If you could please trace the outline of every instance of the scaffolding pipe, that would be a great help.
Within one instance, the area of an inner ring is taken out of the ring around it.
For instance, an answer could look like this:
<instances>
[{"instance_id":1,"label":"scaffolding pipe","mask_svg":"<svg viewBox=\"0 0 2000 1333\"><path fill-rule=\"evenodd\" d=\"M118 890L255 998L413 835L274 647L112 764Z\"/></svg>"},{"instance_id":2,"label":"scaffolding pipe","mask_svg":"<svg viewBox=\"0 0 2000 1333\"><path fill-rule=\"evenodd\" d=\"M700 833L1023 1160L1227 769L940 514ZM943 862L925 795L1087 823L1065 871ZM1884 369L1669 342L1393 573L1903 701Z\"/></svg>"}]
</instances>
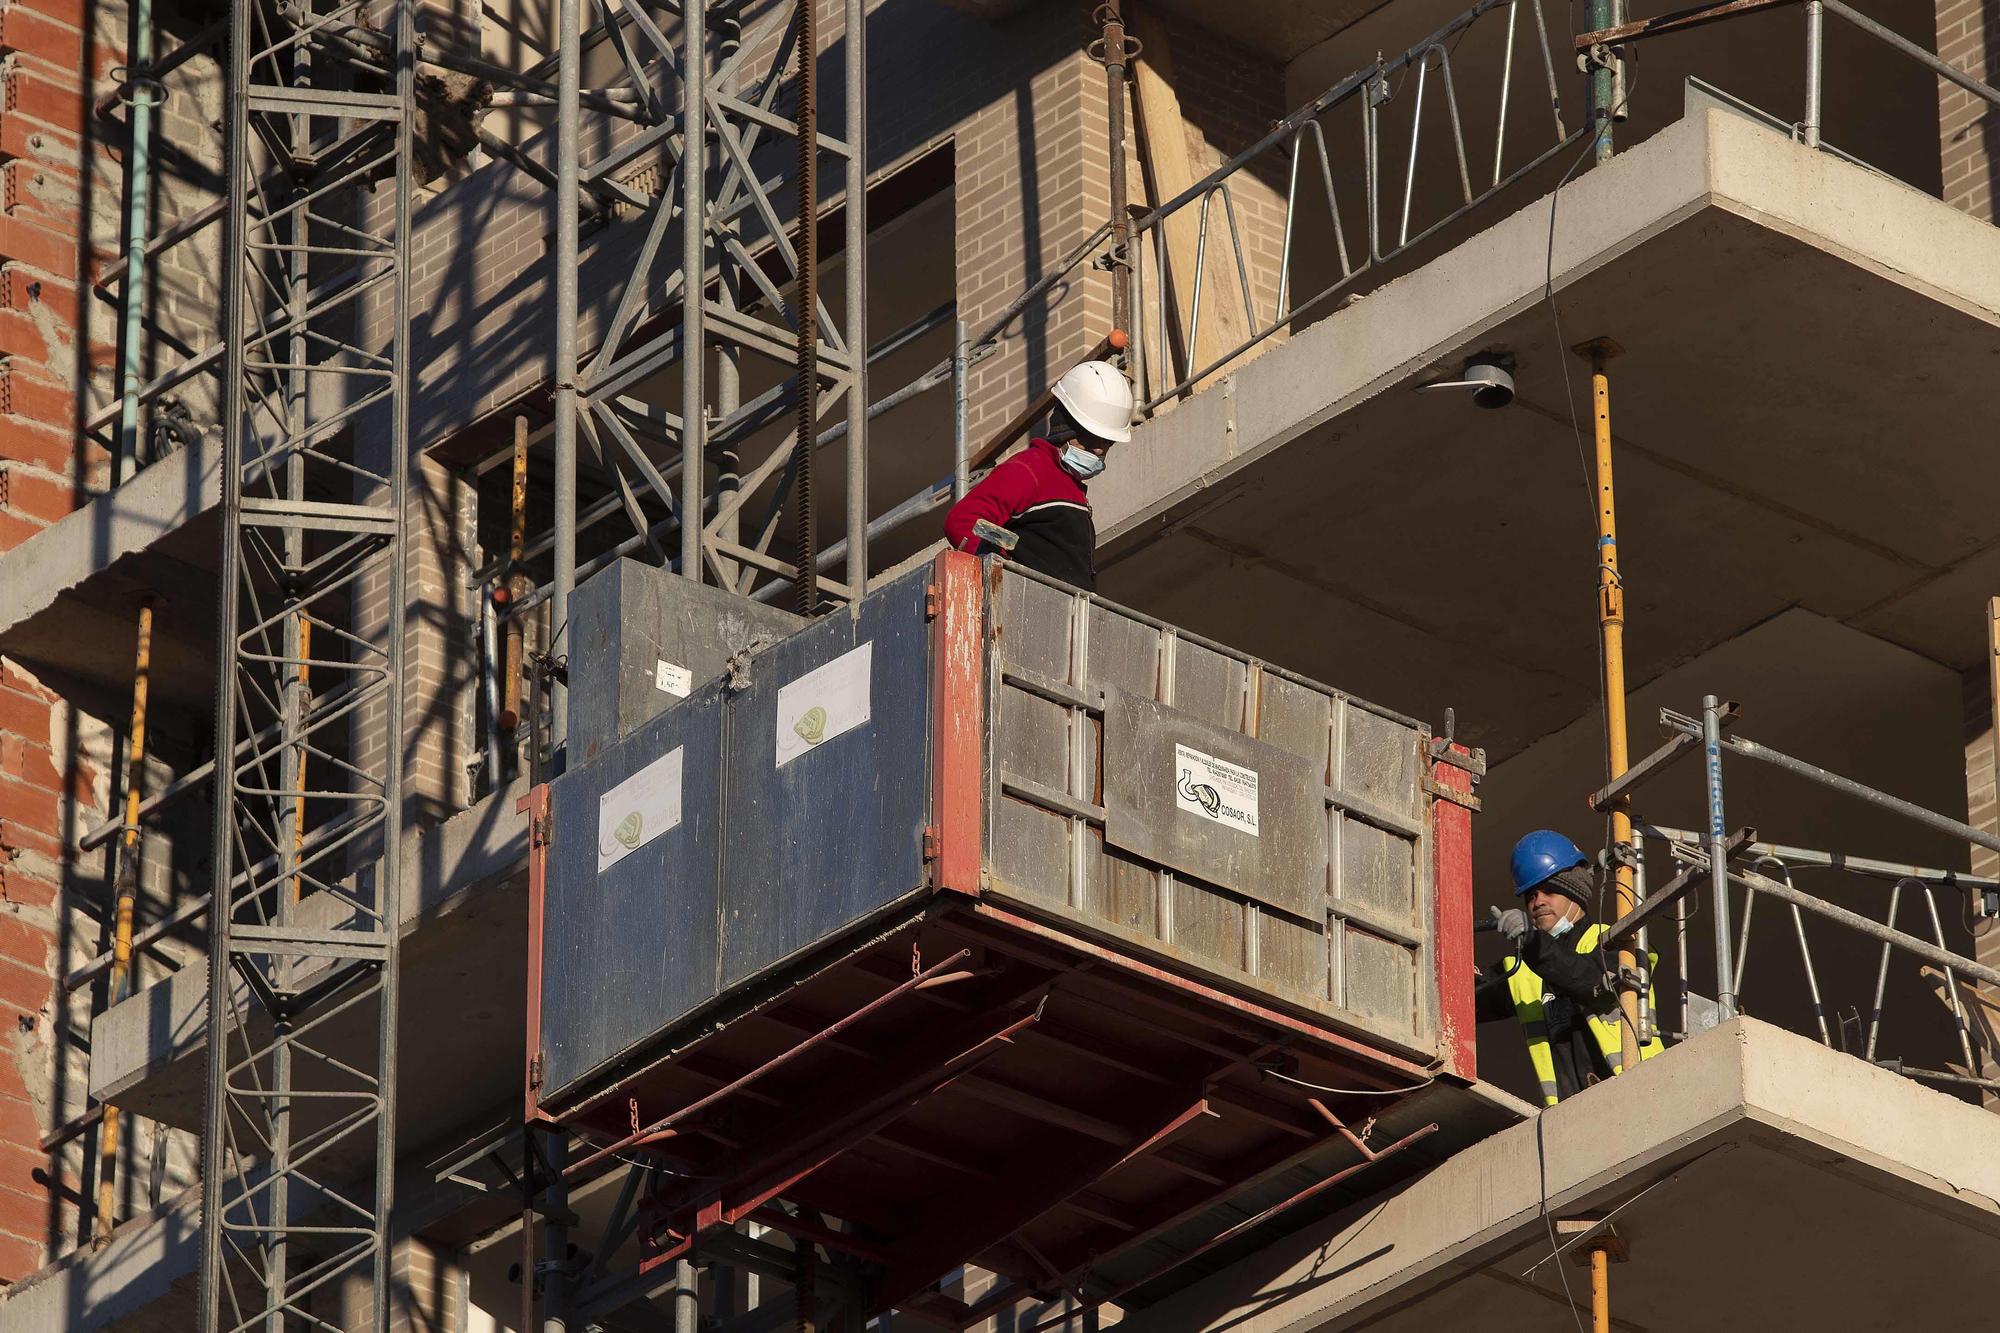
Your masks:
<instances>
[{"instance_id":1,"label":"scaffolding pipe","mask_svg":"<svg viewBox=\"0 0 2000 1333\"><path fill-rule=\"evenodd\" d=\"M1597 552L1600 630L1607 753L1607 782L1615 784L1629 767L1624 650L1625 602L1618 557L1608 379L1604 360L1613 353L1608 342L1601 340L1592 347L1592 382L1598 526ZM1641 989L1630 981L1637 974L1638 958L1629 939L1623 939L1617 952L1618 1002L1621 1015L1621 1070L1635 1069L1640 1060ZM1621 793L1613 803L1610 813L1614 887L1614 919L1622 919L1637 906L1633 866L1621 855L1633 842L1630 797Z\"/></svg>"},{"instance_id":2,"label":"scaffolding pipe","mask_svg":"<svg viewBox=\"0 0 2000 1333\"><path fill-rule=\"evenodd\" d=\"M131 48L126 81L133 90L131 104L125 265L123 271L123 308L121 392L118 444L114 467L120 475L129 475L139 467L138 421L143 381L143 315L147 270L153 127L153 108L161 88L151 70L154 46L151 0L135 0L131 21ZM141 614L151 620L149 608Z\"/></svg>"},{"instance_id":3,"label":"scaffolding pipe","mask_svg":"<svg viewBox=\"0 0 2000 1333\"><path fill-rule=\"evenodd\" d=\"M1594 159L1597 164L1608 162L1613 154L1613 125L1617 92L1614 63L1618 58L1607 49L1601 62L1596 51L1587 52L1585 57L1590 63L1590 88L1592 115L1596 132ZM1608 29L1618 22L1619 0L1589 0L1590 25L1597 30Z\"/></svg>"},{"instance_id":4,"label":"scaffolding pipe","mask_svg":"<svg viewBox=\"0 0 2000 1333\"><path fill-rule=\"evenodd\" d=\"M1713 929L1715 943L1717 1002L1721 1017L1725 1021L1737 1015L1732 983L1734 974L1730 923L1728 834L1725 825L1721 762L1721 703L1715 695L1703 697L1703 735L1708 816L1708 853L1715 914Z\"/></svg>"},{"instance_id":5,"label":"scaffolding pipe","mask_svg":"<svg viewBox=\"0 0 2000 1333\"><path fill-rule=\"evenodd\" d=\"M1808 0L1806 7L1806 64L1805 109L1802 131L1804 144L1812 148L1820 148L1823 110L1823 48L1824 8L1822 0Z\"/></svg>"},{"instance_id":6,"label":"scaffolding pipe","mask_svg":"<svg viewBox=\"0 0 2000 1333\"><path fill-rule=\"evenodd\" d=\"M561 1129L544 1133L550 1175L543 1196L542 1258L537 1273L523 1273L524 1283L533 1288L535 1275L541 1277L542 1303L541 1333L568 1333L568 1299L566 1261L569 1241L565 1219L569 1211L565 1170L566 1142ZM564 0L566 6L575 0Z\"/></svg>"},{"instance_id":7,"label":"scaffolding pipe","mask_svg":"<svg viewBox=\"0 0 2000 1333\"><path fill-rule=\"evenodd\" d=\"M680 573L701 583L706 436L706 367L701 351L706 346L705 309L699 277L706 272L705 239L709 219L707 200L707 5L697 4L683 7L682 204L682 271L688 278L682 302L681 347L689 353L682 358L681 426L682 444L681 492L677 512L681 530ZM805 306L799 316L809 327L811 306Z\"/></svg>"},{"instance_id":8,"label":"scaffolding pipe","mask_svg":"<svg viewBox=\"0 0 2000 1333\"><path fill-rule=\"evenodd\" d=\"M554 505L555 551L550 634L552 655L566 632L570 600L576 581L576 449L579 411L578 370L579 144L581 79L580 0L558 0L558 79L554 272L556 301L554 409ZM561 678L551 678L550 749L564 746L568 731L567 685ZM698 121L689 121L690 143L699 143ZM689 179L699 179L699 168L686 172ZM698 30L699 22L691 19L690 30ZM699 76L689 76L697 88ZM687 303L697 310L700 302Z\"/></svg>"},{"instance_id":9,"label":"scaffolding pipe","mask_svg":"<svg viewBox=\"0 0 2000 1333\"><path fill-rule=\"evenodd\" d=\"M1722 748L1805 778L1867 803L1890 811L1952 837L2000 853L2000 837L1834 773L1830 771L1754 742L1731 736L1721 741Z\"/></svg>"},{"instance_id":10,"label":"scaffolding pipe","mask_svg":"<svg viewBox=\"0 0 2000 1333\"><path fill-rule=\"evenodd\" d=\"M817 79L817 0L796 0L798 32L796 86L798 240L796 246L798 277L796 308L796 372L798 399L792 463L794 478L793 498L797 553L796 610L805 617L817 615L819 603L817 522L813 454L819 408L817 307L818 303ZM689 255L687 272L700 272L698 252ZM694 421L693 406L684 408L684 421ZM688 63L699 65L698 47ZM700 346L691 335L685 346ZM688 217L700 216L690 207ZM699 24L690 23L691 34Z\"/></svg>"},{"instance_id":11,"label":"scaffolding pipe","mask_svg":"<svg viewBox=\"0 0 2000 1333\"><path fill-rule=\"evenodd\" d=\"M1132 230L1128 207L1128 189L1126 155L1127 38L1121 0L1104 0L1095 14L1102 28L1096 56L1103 62L1106 73L1107 119L1109 147L1109 219L1110 233L1109 270L1112 281L1112 328L1131 329L1130 254Z\"/></svg>"},{"instance_id":12,"label":"scaffolding pipe","mask_svg":"<svg viewBox=\"0 0 2000 1333\"><path fill-rule=\"evenodd\" d=\"M864 0L844 0L844 131L847 141L845 193L845 339L854 361L847 396L847 581L853 598L864 596L868 587L868 446L866 425L869 415L866 321L867 285L867 215ZM810 10L814 0L798 0Z\"/></svg>"},{"instance_id":13,"label":"scaffolding pipe","mask_svg":"<svg viewBox=\"0 0 2000 1333\"><path fill-rule=\"evenodd\" d=\"M951 378L953 397L953 429L954 463L952 497L954 502L963 499L969 489L968 436L968 378L967 331L963 318L954 320L954 338L951 365Z\"/></svg>"},{"instance_id":14,"label":"scaffolding pipe","mask_svg":"<svg viewBox=\"0 0 2000 1333\"><path fill-rule=\"evenodd\" d=\"M1932 943L1793 887L1746 870L1729 872L1730 878L1747 888L1773 896L1861 933L1880 942L1897 947L1943 969L1956 972L1967 979L1989 986L2000 987L2000 970L1953 953Z\"/></svg>"}]
</instances>

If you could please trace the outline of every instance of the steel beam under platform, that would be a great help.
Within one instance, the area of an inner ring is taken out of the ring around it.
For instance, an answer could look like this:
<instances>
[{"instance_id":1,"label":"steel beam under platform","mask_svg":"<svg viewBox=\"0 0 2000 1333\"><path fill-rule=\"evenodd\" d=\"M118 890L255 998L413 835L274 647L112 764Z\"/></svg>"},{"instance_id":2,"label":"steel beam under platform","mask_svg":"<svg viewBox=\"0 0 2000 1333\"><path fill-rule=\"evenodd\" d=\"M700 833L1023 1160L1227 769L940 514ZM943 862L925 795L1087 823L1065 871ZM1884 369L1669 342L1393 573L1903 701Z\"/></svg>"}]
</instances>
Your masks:
<instances>
[{"instance_id":1,"label":"steel beam under platform","mask_svg":"<svg viewBox=\"0 0 2000 1333\"><path fill-rule=\"evenodd\" d=\"M1173 1271L1210 1253L1374 1192L1515 1119L1514 1113L1425 1068L1297 1017L1139 961L1009 909L954 898L931 901L718 1017L704 1036L543 1115L579 1137L565 1174L577 1183L614 1169L637 1175L605 1245L636 1241L636 1271L610 1272L572 1293L573 1307L600 1309L610 1292L641 1296L686 1258L706 1259L750 1222L826 1250L853 1267L871 1313L893 1308L951 1329L975 1324L996 1305L1042 1296L1139 1304L1171 1286ZM937 1280L970 1263L1004 1276L1007 1290L968 1304L936 1289Z\"/></svg>"}]
</instances>

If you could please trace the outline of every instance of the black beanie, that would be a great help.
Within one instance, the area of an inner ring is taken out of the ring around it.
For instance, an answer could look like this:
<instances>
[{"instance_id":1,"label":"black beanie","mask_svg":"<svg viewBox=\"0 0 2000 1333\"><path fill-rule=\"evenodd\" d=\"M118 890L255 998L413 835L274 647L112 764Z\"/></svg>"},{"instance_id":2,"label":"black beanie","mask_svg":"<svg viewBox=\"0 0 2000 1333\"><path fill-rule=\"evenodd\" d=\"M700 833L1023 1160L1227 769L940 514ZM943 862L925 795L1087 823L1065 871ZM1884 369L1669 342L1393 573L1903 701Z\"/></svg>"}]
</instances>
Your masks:
<instances>
[{"instance_id":1,"label":"black beanie","mask_svg":"<svg viewBox=\"0 0 2000 1333\"><path fill-rule=\"evenodd\" d=\"M1572 899L1587 911L1592 909L1597 887L1593 871L1587 866L1577 866L1556 873L1540 886Z\"/></svg>"}]
</instances>

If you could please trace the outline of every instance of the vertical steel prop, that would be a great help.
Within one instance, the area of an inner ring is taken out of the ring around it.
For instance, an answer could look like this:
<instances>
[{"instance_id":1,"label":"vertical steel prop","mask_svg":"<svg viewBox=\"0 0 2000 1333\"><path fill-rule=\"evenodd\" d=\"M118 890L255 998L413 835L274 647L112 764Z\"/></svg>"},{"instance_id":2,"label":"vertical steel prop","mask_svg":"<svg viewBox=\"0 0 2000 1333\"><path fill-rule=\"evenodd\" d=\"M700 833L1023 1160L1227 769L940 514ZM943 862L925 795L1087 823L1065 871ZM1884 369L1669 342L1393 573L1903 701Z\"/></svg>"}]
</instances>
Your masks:
<instances>
[{"instance_id":1,"label":"vertical steel prop","mask_svg":"<svg viewBox=\"0 0 2000 1333\"><path fill-rule=\"evenodd\" d=\"M1597 339L1580 349L1591 359L1596 482L1598 590L1608 782L1616 782L1629 768L1624 651L1625 601L1618 556L1607 362L1621 350L1609 339ZM1640 1059L1641 998L1645 987L1636 981L1638 958L1629 940L1621 941L1617 956L1621 1026L1622 1069L1635 1068ZM1614 888L1613 919L1623 918L1637 905L1634 868L1626 854L1633 843L1630 799L1621 793L1610 813Z\"/></svg>"},{"instance_id":2,"label":"vertical steel prop","mask_svg":"<svg viewBox=\"0 0 2000 1333\"><path fill-rule=\"evenodd\" d=\"M105 1008L110 1009L129 995L134 914L141 847L140 808L143 798L152 632L155 604L151 594L141 598L138 612L133 695L126 764L127 785L124 824L115 873L115 917L112 958ZM93 1223L93 1237L100 1244L107 1240L113 1224L122 1123L119 1107L106 1103L100 1131L97 1200Z\"/></svg>"},{"instance_id":3,"label":"vertical steel prop","mask_svg":"<svg viewBox=\"0 0 2000 1333\"><path fill-rule=\"evenodd\" d=\"M816 0L796 0L798 30L796 87L798 235L796 248L798 261L796 367L798 396L794 458L794 514L798 575L796 591L798 613L808 617L818 614L818 534L813 472L819 407L817 306L818 302L817 82L816 77L817 39ZM691 50L690 62L700 57Z\"/></svg>"}]
</instances>

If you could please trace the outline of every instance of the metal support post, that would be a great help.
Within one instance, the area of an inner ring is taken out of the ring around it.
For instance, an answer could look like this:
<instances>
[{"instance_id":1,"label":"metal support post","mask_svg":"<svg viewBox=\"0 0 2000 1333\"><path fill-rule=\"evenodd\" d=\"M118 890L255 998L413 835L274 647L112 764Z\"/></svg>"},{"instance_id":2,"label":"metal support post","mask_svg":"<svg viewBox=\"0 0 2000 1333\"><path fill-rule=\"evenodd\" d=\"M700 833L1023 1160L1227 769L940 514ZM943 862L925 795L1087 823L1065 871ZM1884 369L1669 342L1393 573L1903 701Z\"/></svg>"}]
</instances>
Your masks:
<instances>
[{"instance_id":1,"label":"metal support post","mask_svg":"<svg viewBox=\"0 0 2000 1333\"><path fill-rule=\"evenodd\" d=\"M1129 215L1126 152L1126 117L1128 46L1121 0L1104 0L1095 14L1102 28L1096 54L1105 66L1106 75L1111 242L1108 257L1112 288L1112 324L1114 329L1131 330L1130 275L1131 263L1131 219Z\"/></svg>"},{"instance_id":2,"label":"metal support post","mask_svg":"<svg viewBox=\"0 0 2000 1333\"><path fill-rule=\"evenodd\" d=\"M735 438L715 449L715 490L719 517L715 534L720 541L733 544L741 540L741 508L733 503L742 487L741 458ZM746 279L731 249L739 230L733 218L720 218L714 224L719 237L717 299L720 308L733 313L743 306ZM727 421L741 408L741 352L725 340L717 345L714 372L714 421ZM725 11L715 16L718 32L718 57L723 73L718 81L724 95L735 96L741 81L735 69L741 45L742 21L739 12ZM739 592L740 565L725 556L713 559L722 586Z\"/></svg>"},{"instance_id":3,"label":"metal support post","mask_svg":"<svg viewBox=\"0 0 2000 1333\"><path fill-rule=\"evenodd\" d=\"M797 611L807 617L818 614L818 547L814 458L819 408L818 335L817 44L816 0L795 0L798 15L797 104L798 298L795 360L798 396L794 444L794 518L796 527ZM699 272L691 258L688 272ZM690 63L699 61L691 50Z\"/></svg>"},{"instance_id":4,"label":"metal support post","mask_svg":"<svg viewBox=\"0 0 2000 1333\"><path fill-rule=\"evenodd\" d=\"M954 448L953 501L963 499L969 488L968 385L969 368L966 324L962 318L954 321L954 337L951 369L952 375Z\"/></svg>"},{"instance_id":5,"label":"metal support post","mask_svg":"<svg viewBox=\"0 0 2000 1333\"><path fill-rule=\"evenodd\" d=\"M1608 162L1613 154L1613 127L1618 91L1618 80L1612 63L1617 57L1607 49L1601 53L1604 58L1598 61L1599 52L1589 53L1593 62L1589 70L1591 109L1596 135L1593 160L1599 164ZM1591 28L1599 31L1612 27L1617 22L1618 0L1590 0L1589 9Z\"/></svg>"},{"instance_id":6,"label":"metal support post","mask_svg":"<svg viewBox=\"0 0 2000 1333\"><path fill-rule=\"evenodd\" d=\"M549 1168L549 1178L543 1194L542 1259L539 1266L542 1296L541 1333L567 1333L569 1306L567 1284L568 1231L565 1222L568 1209L565 1173L566 1142L562 1131L557 1130L543 1134L544 1152ZM524 1280L532 1281L533 1275L524 1275Z\"/></svg>"},{"instance_id":7,"label":"metal support post","mask_svg":"<svg viewBox=\"0 0 2000 1333\"><path fill-rule=\"evenodd\" d=\"M868 565L868 347L866 338L867 268L867 212L865 82L865 0L844 0L844 134L848 144L845 179L845 329L852 373L847 392L847 582L856 600L867 592ZM809 8L813 0L799 0Z\"/></svg>"},{"instance_id":8,"label":"metal support post","mask_svg":"<svg viewBox=\"0 0 2000 1333\"><path fill-rule=\"evenodd\" d=\"M1591 1245L1588 1253L1591 1278L1592 1322L1593 1333L1611 1333L1609 1290L1609 1273L1610 1253L1603 1245Z\"/></svg>"},{"instance_id":9,"label":"metal support post","mask_svg":"<svg viewBox=\"0 0 2000 1333\"><path fill-rule=\"evenodd\" d=\"M129 166L127 186L126 255L123 277L123 322L121 336L121 402L114 476L121 478L139 470L139 401L144 384L144 312L147 299L148 245L154 107L163 89L152 73L154 38L151 0L134 0L127 82L132 91L129 116Z\"/></svg>"},{"instance_id":10,"label":"metal support post","mask_svg":"<svg viewBox=\"0 0 2000 1333\"><path fill-rule=\"evenodd\" d=\"M1618 557L1608 379L1604 362L1620 350L1607 339L1600 339L1583 349L1591 356L1598 531L1597 542L1599 607L1608 782L1616 783L1629 767L1624 651L1625 603ZM1629 940L1622 940L1617 955L1621 1025L1622 1069L1635 1068L1640 1059L1641 987L1634 984L1639 958ZM1629 795L1620 793L1610 811L1612 868L1615 889L1613 919L1621 919L1637 906L1634 871L1623 853L1634 843Z\"/></svg>"},{"instance_id":11,"label":"metal support post","mask_svg":"<svg viewBox=\"0 0 2000 1333\"><path fill-rule=\"evenodd\" d=\"M582 63L579 0L558 0L557 33L558 72L554 270L555 287L554 390L554 578L551 610L550 651L553 656L566 651L570 599L576 580L576 538L578 395L578 289L580 164L578 154ZM561 748L567 741L568 705L566 684L559 678L551 679L550 748ZM700 177L698 170L687 173L692 180Z\"/></svg>"},{"instance_id":12,"label":"metal support post","mask_svg":"<svg viewBox=\"0 0 2000 1333\"><path fill-rule=\"evenodd\" d=\"M693 4L683 7L682 114L682 316L681 469L677 511L681 532L681 574L698 582L702 582L703 506L707 422L704 287L706 269L708 118L706 107L708 51L707 4ZM802 327L811 328L811 306L801 305L798 316Z\"/></svg>"},{"instance_id":13,"label":"metal support post","mask_svg":"<svg viewBox=\"0 0 2000 1333\"><path fill-rule=\"evenodd\" d=\"M1821 144L1823 101L1823 49L1824 7L1823 0L1808 0L1806 7L1806 59L1805 112L1802 127L1803 141L1807 147L1818 148Z\"/></svg>"},{"instance_id":14,"label":"metal support post","mask_svg":"<svg viewBox=\"0 0 2000 1333\"><path fill-rule=\"evenodd\" d=\"M408 262L416 41L412 0L372 10L392 80L305 35L362 19L363 0L290 5L234 0L226 87L222 516L215 790L199 1327L278 1330L296 1325L315 1289L350 1278L370 1284L374 1327L387 1327L389 1212L394 1190L402 730L410 382ZM328 925L299 928L297 898L335 886ZM361 292L376 319L319 320L314 315ZM338 651L312 658L313 623L346 628ZM334 678L321 705L306 689L313 668ZM342 1031L337 1055L322 1034ZM386 329L363 343L359 328Z\"/></svg>"},{"instance_id":15,"label":"metal support post","mask_svg":"<svg viewBox=\"0 0 2000 1333\"><path fill-rule=\"evenodd\" d=\"M1712 694L1703 698L1703 736L1708 817L1708 851L1714 900L1714 918L1712 925L1715 943L1718 1010L1723 1021L1736 1017L1736 999L1733 988L1734 966L1730 923L1729 874L1721 763L1721 701Z\"/></svg>"},{"instance_id":16,"label":"metal support post","mask_svg":"<svg viewBox=\"0 0 2000 1333\"><path fill-rule=\"evenodd\" d=\"M672 1333L697 1333L699 1317L699 1298L696 1269L690 1261L683 1259L675 1263L675 1284L672 1299Z\"/></svg>"}]
</instances>

